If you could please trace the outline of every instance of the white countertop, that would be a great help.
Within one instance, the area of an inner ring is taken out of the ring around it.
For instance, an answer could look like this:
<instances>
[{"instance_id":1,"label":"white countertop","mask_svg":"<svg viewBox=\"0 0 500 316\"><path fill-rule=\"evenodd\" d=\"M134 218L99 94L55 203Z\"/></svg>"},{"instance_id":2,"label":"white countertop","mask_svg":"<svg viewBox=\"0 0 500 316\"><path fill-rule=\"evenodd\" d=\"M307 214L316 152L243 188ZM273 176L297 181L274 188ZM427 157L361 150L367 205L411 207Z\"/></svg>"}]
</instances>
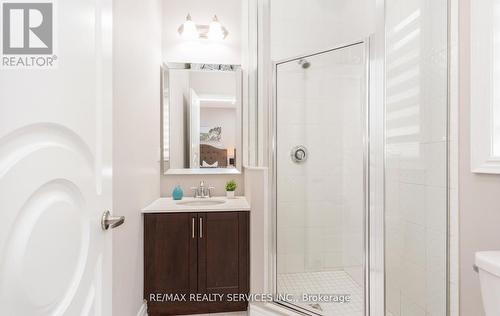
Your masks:
<instances>
[{"instance_id":1,"label":"white countertop","mask_svg":"<svg viewBox=\"0 0 500 316\"><path fill-rule=\"evenodd\" d=\"M186 197L179 201L173 199L169 197L170 198L160 198L141 210L142 213L165 213L188 212L213 212L236 211L250 211L250 206L245 197L236 197L232 199L229 199L225 197L214 197L206 199ZM224 201L224 203L215 205L188 205L178 204L192 201L209 201L211 200Z\"/></svg>"}]
</instances>

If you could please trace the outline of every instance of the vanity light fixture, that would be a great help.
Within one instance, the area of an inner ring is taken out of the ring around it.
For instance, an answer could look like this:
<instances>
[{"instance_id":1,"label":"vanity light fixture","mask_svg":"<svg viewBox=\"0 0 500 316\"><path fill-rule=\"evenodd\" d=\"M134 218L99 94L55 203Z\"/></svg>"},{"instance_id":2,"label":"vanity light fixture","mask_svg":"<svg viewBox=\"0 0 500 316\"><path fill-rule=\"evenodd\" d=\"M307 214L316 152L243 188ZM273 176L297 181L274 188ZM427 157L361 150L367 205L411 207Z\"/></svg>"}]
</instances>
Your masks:
<instances>
[{"instance_id":1,"label":"vanity light fixture","mask_svg":"<svg viewBox=\"0 0 500 316\"><path fill-rule=\"evenodd\" d=\"M181 35L183 39L189 40L193 40L199 38L199 35L196 24L193 22L190 14L186 15L186 20L178 29L179 34Z\"/></svg>"},{"instance_id":2,"label":"vanity light fixture","mask_svg":"<svg viewBox=\"0 0 500 316\"><path fill-rule=\"evenodd\" d=\"M216 15L215 14L211 22L210 22L209 26L209 30L207 34L208 39L213 40L220 40L225 39L228 33L227 31L222 25L219 21Z\"/></svg>"},{"instance_id":3,"label":"vanity light fixture","mask_svg":"<svg viewBox=\"0 0 500 316\"><path fill-rule=\"evenodd\" d=\"M190 14L188 14L184 23L178 28L178 32L181 36L183 38L187 40L203 39L216 40L222 40L226 38L229 33L227 29L222 25L218 19L217 15L214 15L209 25L198 25L193 22Z\"/></svg>"}]
</instances>

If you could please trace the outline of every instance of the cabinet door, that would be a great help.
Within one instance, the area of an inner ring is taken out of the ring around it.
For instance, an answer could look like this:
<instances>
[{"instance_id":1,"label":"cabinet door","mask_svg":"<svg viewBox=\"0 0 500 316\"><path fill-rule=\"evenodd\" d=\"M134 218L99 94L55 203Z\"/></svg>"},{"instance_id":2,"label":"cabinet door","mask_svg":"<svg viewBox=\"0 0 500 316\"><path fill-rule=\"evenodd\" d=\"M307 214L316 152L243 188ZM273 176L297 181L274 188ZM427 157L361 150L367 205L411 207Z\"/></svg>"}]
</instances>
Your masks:
<instances>
[{"instance_id":1,"label":"cabinet door","mask_svg":"<svg viewBox=\"0 0 500 316\"><path fill-rule=\"evenodd\" d=\"M170 213L168 214L145 214L144 219L144 297L149 303L150 311L161 307L161 310L178 311L182 310L182 304L175 303L157 303L151 298L151 294L185 294L197 292L197 222L197 213Z\"/></svg>"},{"instance_id":2,"label":"cabinet door","mask_svg":"<svg viewBox=\"0 0 500 316\"><path fill-rule=\"evenodd\" d=\"M198 254L199 258L198 263L198 292L210 294L212 293L221 294L247 294L249 290L249 214L246 212L222 212L218 213L199 213L199 227ZM246 302L240 302L238 303L226 303L222 304L228 310L237 310L246 309ZM213 312L218 310L210 310Z\"/></svg>"}]
</instances>

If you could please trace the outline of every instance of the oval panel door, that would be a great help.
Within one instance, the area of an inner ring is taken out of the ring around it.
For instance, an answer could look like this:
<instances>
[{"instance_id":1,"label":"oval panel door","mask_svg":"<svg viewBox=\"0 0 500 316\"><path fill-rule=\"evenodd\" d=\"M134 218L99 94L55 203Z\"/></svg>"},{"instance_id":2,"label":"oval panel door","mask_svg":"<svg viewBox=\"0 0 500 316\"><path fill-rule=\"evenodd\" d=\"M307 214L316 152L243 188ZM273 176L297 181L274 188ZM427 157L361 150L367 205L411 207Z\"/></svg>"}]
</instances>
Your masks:
<instances>
[{"instance_id":1,"label":"oval panel door","mask_svg":"<svg viewBox=\"0 0 500 316\"><path fill-rule=\"evenodd\" d=\"M29 37L24 46L46 47L44 33L52 31L52 58L57 62L54 66L37 69L14 67L0 70L0 273L0 314L25 316L50 315L111 315L111 233L102 230L100 221L102 213L111 207L111 55L111 0L88 1L72 0L68 1L35 1L48 4L52 23L42 32L28 28ZM45 12L17 6L17 13L27 10L30 27L48 17ZM9 12L11 28L16 26L16 12ZM15 45L15 33L11 33L11 45ZM27 22L21 19L20 26ZM16 59L20 55L9 55Z\"/></svg>"}]
</instances>

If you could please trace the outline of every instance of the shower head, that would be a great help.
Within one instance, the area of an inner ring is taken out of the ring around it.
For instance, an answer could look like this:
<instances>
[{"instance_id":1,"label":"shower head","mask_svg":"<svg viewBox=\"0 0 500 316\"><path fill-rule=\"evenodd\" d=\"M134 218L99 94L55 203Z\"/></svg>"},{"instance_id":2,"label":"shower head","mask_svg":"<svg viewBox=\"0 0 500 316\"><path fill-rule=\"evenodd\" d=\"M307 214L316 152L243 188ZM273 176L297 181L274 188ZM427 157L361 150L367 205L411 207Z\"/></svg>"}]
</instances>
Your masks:
<instances>
[{"instance_id":1,"label":"shower head","mask_svg":"<svg viewBox=\"0 0 500 316\"><path fill-rule=\"evenodd\" d=\"M308 69L311 65L311 63L307 60L303 58L298 61L298 64L302 66L303 69Z\"/></svg>"}]
</instances>

